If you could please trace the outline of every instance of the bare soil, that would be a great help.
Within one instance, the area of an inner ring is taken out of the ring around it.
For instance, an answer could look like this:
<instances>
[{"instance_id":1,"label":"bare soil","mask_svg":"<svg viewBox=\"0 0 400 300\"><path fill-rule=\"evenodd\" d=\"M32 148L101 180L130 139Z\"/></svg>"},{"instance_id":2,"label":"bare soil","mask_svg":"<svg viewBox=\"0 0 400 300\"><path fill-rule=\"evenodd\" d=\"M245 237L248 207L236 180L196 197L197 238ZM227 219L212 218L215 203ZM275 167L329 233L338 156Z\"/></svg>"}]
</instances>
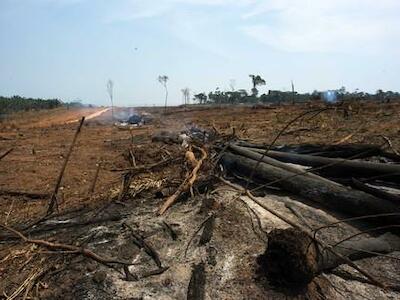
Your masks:
<instances>
[{"instance_id":1,"label":"bare soil","mask_svg":"<svg viewBox=\"0 0 400 300\"><path fill-rule=\"evenodd\" d=\"M43 274L29 291L29 296L51 299L185 299L193 263L206 263L206 299L284 299L288 298L335 299L397 299L400 294L380 289L368 284L332 275L321 275L304 291L278 291L257 274L257 258L265 249L265 233L274 228L288 226L249 201L245 196L241 199L256 211L262 227L257 229L257 219L249 216L249 212L243 202L216 182L214 188L221 189L213 194L212 208L204 210L205 196L195 193L195 197L180 202L170 209L165 217L159 217L156 213L164 199L155 198L155 192L165 186L176 189L185 176L188 167L179 160L165 167L135 176L130 187L129 197L121 204L113 202L104 208L120 191L122 173L112 170L129 167L127 156L132 149L138 166L155 163L166 157L184 157L186 150L179 146L151 142L152 135L163 130L180 131L191 125L259 143L270 143L288 122L300 114L322 106L295 105L271 108L231 107L203 107L169 108L166 115L161 108L137 108L136 111L150 113L154 119L152 123L127 131L113 126L110 109L86 121L66 169L59 194L60 222L73 218L114 213L124 217L119 221L111 221L42 233L34 237L71 244L83 245L100 254L133 261L138 264L129 268L139 275L156 267L145 253L133 244L131 237L123 222L138 230L158 252L163 263L170 268L162 274L130 282L123 279L124 275L80 255L52 253L33 245L13 242L0 244L0 294L9 295L38 270L43 270ZM0 125L0 154L11 148L15 149L0 162L0 206L1 222L19 229L46 214L48 198L38 199L7 195L6 191L17 191L52 194L57 177L80 118L100 111L105 108L80 109L64 109L16 114ZM357 103L347 107L347 114L340 109L332 108L317 115L312 113L292 125L276 144L283 144L357 142L380 145L386 144L384 136L391 141L391 147L400 150L400 104ZM278 210L296 219L284 205L285 201L296 203L303 214L316 226L335 220L339 217L328 214L314 205L301 204L291 195L267 195L264 199ZM198 236L187 246L192 236L211 212L216 214L215 228L210 244L198 247ZM399 263L384 257L361 261L366 266L373 261L378 277L396 279ZM88 193L99 162L101 167L94 194L89 198ZM338 238L358 230L348 225L344 225L339 231L333 232ZM177 242L169 236L163 225L164 220L179 234ZM114 113L132 112L133 109L117 108ZM74 210L80 211L79 215L64 213ZM354 272L343 267L346 274ZM328 229L327 238L333 238Z\"/></svg>"}]
</instances>

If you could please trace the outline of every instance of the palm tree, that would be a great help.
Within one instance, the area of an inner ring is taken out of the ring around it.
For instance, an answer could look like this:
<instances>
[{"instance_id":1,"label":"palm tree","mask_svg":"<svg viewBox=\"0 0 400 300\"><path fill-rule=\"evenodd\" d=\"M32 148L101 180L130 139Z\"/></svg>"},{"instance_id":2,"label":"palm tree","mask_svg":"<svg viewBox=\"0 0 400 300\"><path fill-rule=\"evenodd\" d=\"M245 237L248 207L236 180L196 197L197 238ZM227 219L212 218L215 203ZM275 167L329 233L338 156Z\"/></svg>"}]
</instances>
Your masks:
<instances>
[{"instance_id":1,"label":"palm tree","mask_svg":"<svg viewBox=\"0 0 400 300\"><path fill-rule=\"evenodd\" d=\"M256 97L258 93L257 86L266 85L266 83L264 79L259 75L249 75L249 76L252 80L253 87L251 91L252 91L252 95Z\"/></svg>"},{"instance_id":2,"label":"palm tree","mask_svg":"<svg viewBox=\"0 0 400 300\"><path fill-rule=\"evenodd\" d=\"M167 85L167 81L169 80L168 76L164 75L160 75L159 77L158 75L158 81L164 86L165 90L165 104L164 113L166 112L167 108L168 91Z\"/></svg>"}]
</instances>

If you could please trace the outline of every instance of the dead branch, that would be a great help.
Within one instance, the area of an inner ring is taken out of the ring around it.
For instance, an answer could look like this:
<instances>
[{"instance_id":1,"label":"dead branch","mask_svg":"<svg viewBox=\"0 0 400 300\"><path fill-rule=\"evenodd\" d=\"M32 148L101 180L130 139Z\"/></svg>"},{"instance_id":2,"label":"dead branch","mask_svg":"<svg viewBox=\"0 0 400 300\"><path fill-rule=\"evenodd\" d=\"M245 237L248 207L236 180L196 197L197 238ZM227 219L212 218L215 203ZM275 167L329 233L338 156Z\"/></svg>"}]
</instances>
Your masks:
<instances>
[{"instance_id":1,"label":"dead branch","mask_svg":"<svg viewBox=\"0 0 400 300\"><path fill-rule=\"evenodd\" d=\"M260 218L254 209L249 206L249 205L244 199L240 198L239 199L245 206L249 215L251 227L254 233L261 241L266 242L265 233L267 233L263 230L262 225ZM253 220L253 215L255 216L258 228L258 230L256 230ZM260 234L261 231L264 235Z\"/></svg>"},{"instance_id":2,"label":"dead branch","mask_svg":"<svg viewBox=\"0 0 400 300\"><path fill-rule=\"evenodd\" d=\"M297 218L303 222L303 224L307 226L309 228L307 229L313 230L313 227L311 225L304 217L296 208L294 204L290 203L286 202L288 203L285 203L285 207L289 209Z\"/></svg>"},{"instance_id":3,"label":"dead branch","mask_svg":"<svg viewBox=\"0 0 400 300\"><path fill-rule=\"evenodd\" d=\"M167 199L159 210L159 215L160 215L164 214L167 209L174 203L181 194L181 193L190 189L193 185L197 178L197 174L203 162L207 157L207 153L204 149L197 147L193 146L197 149L202 153L202 156L195 167L193 169L191 173L189 174L178 188L174 194L167 198Z\"/></svg>"},{"instance_id":4,"label":"dead branch","mask_svg":"<svg viewBox=\"0 0 400 300\"><path fill-rule=\"evenodd\" d=\"M208 221L211 218L215 218L213 214L212 214L206 218L199 226L189 240L185 248L184 255L185 258L187 256L187 252L191 243L195 237L205 225Z\"/></svg>"},{"instance_id":5,"label":"dead branch","mask_svg":"<svg viewBox=\"0 0 400 300\"><path fill-rule=\"evenodd\" d=\"M128 281L137 281L142 278L146 278L152 276L159 275L163 273L169 269L169 267L160 267L157 269L149 271L146 272L141 275L133 274L130 272L128 267L126 266L124 266L123 271L124 269L125 276L125 280Z\"/></svg>"},{"instance_id":6,"label":"dead branch","mask_svg":"<svg viewBox=\"0 0 400 300\"><path fill-rule=\"evenodd\" d=\"M132 167L126 168L120 168L108 169L108 171L117 172L125 172L130 171L135 173L136 174L140 173L141 172L150 170L167 165L168 163L175 162L181 160L181 158L177 158L179 159L166 159L159 162L147 165L141 166Z\"/></svg>"},{"instance_id":7,"label":"dead branch","mask_svg":"<svg viewBox=\"0 0 400 300\"><path fill-rule=\"evenodd\" d=\"M133 228L126 223L123 223L123 227L124 226L129 229L131 233L133 238L133 242L141 249L143 248L147 254L151 257L159 268L162 268L162 264L160 260L159 256L155 249L151 246L137 233L133 230Z\"/></svg>"},{"instance_id":8,"label":"dead branch","mask_svg":"<svg viewBox=\"0 0 400 300\"><path fill-rule=\"evenodd\" d=\"M0 228L1 227L6 230L11 232L25 242L42 246L51 250L61 250L72 251L73 253L80 254L96 261L107 266L110 264L133 265L133 263L112 258L101 256L95 253L88 249L71 245L59 243L55 243L44 240L36 239L31 239L27 237L22 233L4 224L0 224Z\"/></svg>"},{"instance_id":9,"label":"dead branch","mask_svg":"<svg viewBox=\"0 0 400 300\"><path fill-rule=\"evenodd\" d=\"M63 176L65 170L71 154L76 142L78 136L80 132L85 119L85 117L82 117L78 126L76 130L71 144L64 161L58 177L56 183L55 187L50 199L48 208L47 213L47 215L52 215L55 206L58 211L58 206L57 195Z\"/></svg>"},{"instance_id":10,"label":"dead branch","mask_svg":"<svg viewBox=\"0 0 400 300\"><path fill-rule=\"evenodd\" d=\"M174 229L165 221L162 221L163 226L167 232L171 237L174 241L178 239L178 236Z\"/></svg>"},{"instance_id":11,"label":"dead branch","mask_svg":"<svg viewBox=\"0 0 400 300\"><path fill-rule=\"evenodd\" d=\"M50 195L51 194L42 193L30 192L20 191L4 190L0 190L0 195L16 196L20 196L29 198L34 199L45 199L49 197Z\"/></svg>"},{"instance_id":12,"label":"dead branch","mask_svg":"<svg viewBox=\"0 0 400 300\"><path fill-rule=\"evenodd\" d=\"M129 161L132 167L137 167L136 160L136 159L131 149L129 151Z\"/></svg>"},{"instance_id":13,"label":"dead branch","mask_svg":"<svg viewBox=\"0 0 400 300\"><path fill-rule=\"evenodd\" d=\"M186 150L185 157L186 161L189 163L192 168L195 168L198 163L197 159L195 157L194 153L192 151L191 146L187 152Z\"/></svg>"},{"instance_id":14,"label":"dead branch","mask_svg":"<svg viewBox=\"0 0 400 300\"><path fill-rule=\"evenodd\" d=\"M134 176L132 172L128 172L124 174L123 173L120 190L117 200L117 201L121 203L125 198L129 190L130 186L133 176Z\"/></svg>"},{"instance_id":15,"label":"dead branch","mask_svg":"<svg viewBox=\"0 0 400 300\"><path fill-rule=\"evenodd\" d=\"M210 241L212 237L215 220L216 217L215 214L212 214L207 220L204 225L203 231L200 237L200 239L198 245L201 246L205 245Z\"/></svg>"},{"instance_id":16,"label":"dead branch","mask_svg":"<svg viewBox=\"0 0 400 300\"><path fill-rule=\"evenodd\" d=\"M362 129L362 125L360 126L353 132L336 142L332 144L335 145L339 145L344 143L349 140Z\"/></svg>"},{"instance_id":17,"label":"dead branch","mask_svg":"<svg viewBox=\"0 0 400 300\"><path fill-rule=\"evenodd\" d=\"M400 226L400 225L390 225L386 226L381 226L362 231L351 235L347 237L332 245L332 247L336 247L348 241L349 240L361 235L374 231L377 231L385 229L394 228L399 228ZM399 249L400 251L400 246L399 247L398 251Z\"/></svg>"},{"instance_id":18,"label":"dead branch","mask_svg":"<svg viewBox=\"0 0 400 300\"><path fill-rule=\"evenodd\" d=\"M317 233L321 230L326 228L333 227L341 223L346 222L358 220L370 219L375 218L389 217L396 216L400 216L400 213L385 213L383 214L378 214L368 215L357 217L348 218L344 219L325 225L324 225L313 230L314 232L314 238L315 238Z\"/></svg>"},{"instance_id":19,"label":"dead branch","mask_svg":"<svg viewBox=\"0 0 400 300\"><path fill-rule=\"evenodd\" d=\"M319 126L315 126L310 128L309 127L305 127L297 128L292 130L286 131L282 134L284 135L289 135L296 134L302 132L307 132L316 130L320 128Z\"/></svg>"},{"instance_id":20,"label":"dead branch","mask_svg":"<svg viewBox=\"0 0 400 300\"><path fill-rule=\"evenodd\" d=\"M101 163L99 163L101 162L97 163L97 166L94 177L93 176L93 180L89 189L88 196L89 197L91 197L93 195L95 188L99 173L101 167Z\"/></svg>"},{"instance_id":21,"label":"dead branch","mask_svg":"<svg viewBox=\"0 0 400 300\"><path fill-rule=\"evenodd\" d=\"M400 157L400 153L394 148L392 143L390 139L387 137L383 135L380 136L385 140L389 147L397 157Z\"/></svg>"},{"instance_id":22,"label":"dead branch","mask_svg":"<svg viewBox=\"0 0 400 300\"><path fill-rule=\"evenodd\" d=\"M0 155L0 160L4 158L14 150L14 148L11 148L4 153Z\"/></svg>"}]
</instances>

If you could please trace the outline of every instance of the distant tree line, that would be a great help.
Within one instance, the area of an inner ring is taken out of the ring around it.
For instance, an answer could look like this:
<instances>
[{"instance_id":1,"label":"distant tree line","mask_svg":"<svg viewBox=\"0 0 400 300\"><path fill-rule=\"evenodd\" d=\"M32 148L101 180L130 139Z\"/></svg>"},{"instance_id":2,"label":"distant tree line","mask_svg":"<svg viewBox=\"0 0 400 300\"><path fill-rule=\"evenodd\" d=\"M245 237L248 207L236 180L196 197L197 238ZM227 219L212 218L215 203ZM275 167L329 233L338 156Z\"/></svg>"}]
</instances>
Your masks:
<instances>
[{"instance_id":1,"label":"distant tree line","mask_svg":"<svg viewBox=\"0 0 400 300\"><path fill-rule=\"evenodd\" d=\"M38 99L30 98L26 98L18 96L6 97L0 96L0 115L20 111L36 110L45 109L51 109L59 107L63 105L63 102L57 99L44 99L36 98Z\"/></svg>"},{"instance_id":2,"label":"distant tree line","mask_svg":"<svg viewBox=\"0 0 400 300\"><path fill-rule=\"evenodd\" d=\"M375 94L372 94L360 91L357 89L353 92L348 92L344 86L339 89L328 91L331 99L326 99L327 91L318 91L316 90L311 93L300 93L293 91L270 90L266 93L262 94L258 97L258 91L257 86L266 85L265 80L258 75L249 75L252 81L252 87L250 93L243 89L227 91L222 91L218 88L214 91L209 92L208 94L203 92L201 93L195 94L193 100L199 104L255 104L259 103L268 104L297 103L321 100L338 102L347 101L375 101L385 103L389 103L393 101L400 101L400 92L377 90Z\"/></svg>"}]
</instances>

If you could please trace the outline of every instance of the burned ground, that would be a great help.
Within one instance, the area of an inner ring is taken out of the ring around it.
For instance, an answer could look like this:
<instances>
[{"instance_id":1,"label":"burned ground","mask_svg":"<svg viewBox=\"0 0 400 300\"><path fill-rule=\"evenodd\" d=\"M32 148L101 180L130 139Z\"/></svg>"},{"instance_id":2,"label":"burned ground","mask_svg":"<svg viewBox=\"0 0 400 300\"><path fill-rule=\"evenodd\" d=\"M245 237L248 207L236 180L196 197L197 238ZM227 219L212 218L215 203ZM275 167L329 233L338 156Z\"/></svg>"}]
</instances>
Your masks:
<instances>
[{"instance_id":1,"label":"burned ground","mask_svg":"<svg viewBox=\"0 0 400 300\"><path fill-rule=\"evenodd\" d=\"M22 243L4 229L0 232L3 240L0 246L0 290L6 299L20 287L24 287L18 297L28 296L54 299L186 299L190 283L193 270L204 268L205 280L204 294L206 299L283 299L287 297L319 299L358 299L397 298L399 294L354 279L359 275L347 266L338 267L335 274L321 274L304 290L295 292L274 288L258 272L257 257L264 252L266 245L266 233L276 228L288 228L286 224L244 196L240 197L216 179L205 178L214 157L210 157L202 167L198 181L205 180L211 184L201 194L194 188L194 197L188 192L161 217L157 213L165 197L176 190L191 168L184 160L186 150L179 145L152 141L152 135L163 130L180 132L193 125L228 138L232 136L254 143L270 143L282 128L293 118L301 113L314 109L304 105L277 107L273 109L240 107L171 108L165 116L158 108L136 109L153 114L153 123L129 130L122 130L112 125L110 110L85 122L66 169L58 195L60 213L54 218L23 231L32 238L63 243L90 249L100 255L135 263L128 268L136 280L128 281L121 265L106 266L80 254L54 251L29 243ZM77 125L76 120L97 110L78 111L59 110L18 116L0 124L0 154L11 148L15 149L0 161L0 202L2 223L20 230L26 228L45 214L49 198ZM346 114L340 109L331 109L316 115L312 114L290 127L278 140L278 145L314 143L327 144L360 142L375 145L386 145L389 140L393 149L400 149L400 106L395 104L377 104L364 103L351 106ZM263 201L295 222L302 223L285 204L292 203L311 225L316 227L333 222L343 216L327 212L314 203L295 201L298 196L280 192L264 191ZM359 261L361 266L375 266L368 269L381 279L397 282L399 262L383 256ZM131 168L130 151L134 154L136 166L148 166L173 157L167 165L135 174L123 199L119 199L123 171L118 170ZM324 239L333 241L359 231L359 224L342 224L337 228L329 228L323 232ZM162 270L143 248L139 247L131 229L159 254ZM212 234L204 238L201 225L212 217L213 221ZM93 195L88 195L99 162L101 167ZM12 194L17 191L38 195L37 199L27 194ZM165 195L155 196L162 190ZM399 253L394 251L393 256L399 257ZM152 275L153 270L162 273Z\"/></svg>"}]
</instances>

